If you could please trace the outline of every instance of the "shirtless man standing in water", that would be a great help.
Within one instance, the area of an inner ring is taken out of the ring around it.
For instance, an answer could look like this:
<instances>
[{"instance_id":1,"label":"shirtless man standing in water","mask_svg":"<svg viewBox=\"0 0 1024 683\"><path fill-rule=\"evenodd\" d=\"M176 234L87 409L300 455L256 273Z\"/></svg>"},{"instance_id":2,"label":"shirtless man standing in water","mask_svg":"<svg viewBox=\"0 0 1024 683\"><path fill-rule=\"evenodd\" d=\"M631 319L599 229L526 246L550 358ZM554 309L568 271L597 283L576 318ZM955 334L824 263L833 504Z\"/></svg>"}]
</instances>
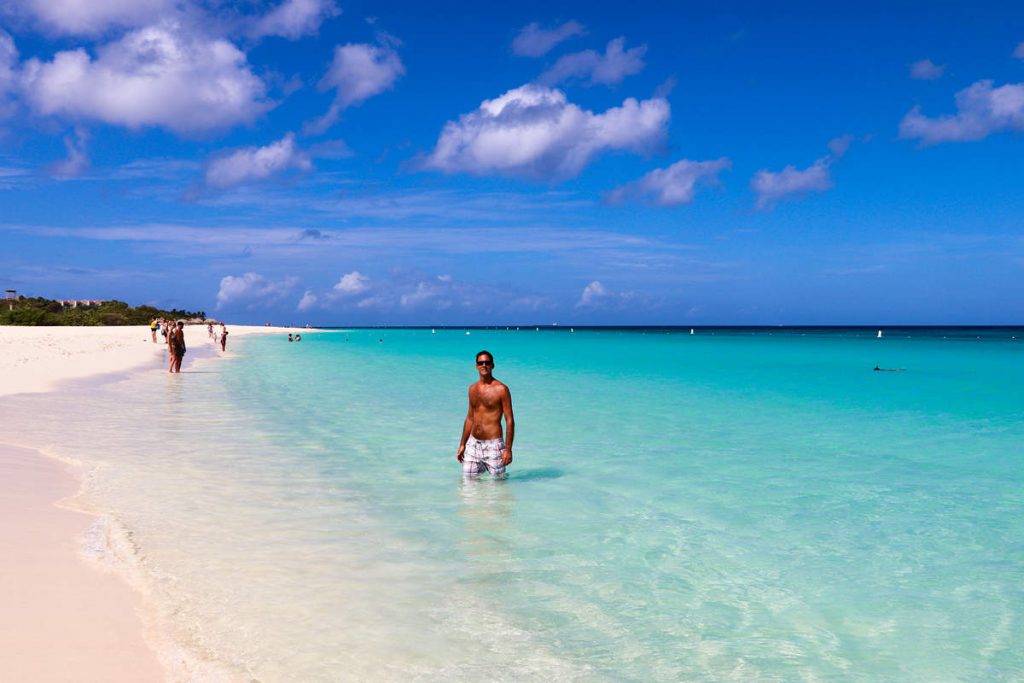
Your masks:
<instances>
[{"instance_id":1,"label":"shirtless man standing in water","mask_svg":"<svg viewBox=\"0 0 1024 683\"><path fill-rule=\"evenodd\" d=\"M469 406L456 459L463 464L463 475L471 478L486 471L497 477L503 477L507 466L512 462L512 446L514 438L514 419L510 392L507 386L493 377L494 359L489 351L480 351L476 356L476 366L480 379L469 387ZM502 438L502 416L505 420L507 440Z\"/></svg>"}]
</instances>

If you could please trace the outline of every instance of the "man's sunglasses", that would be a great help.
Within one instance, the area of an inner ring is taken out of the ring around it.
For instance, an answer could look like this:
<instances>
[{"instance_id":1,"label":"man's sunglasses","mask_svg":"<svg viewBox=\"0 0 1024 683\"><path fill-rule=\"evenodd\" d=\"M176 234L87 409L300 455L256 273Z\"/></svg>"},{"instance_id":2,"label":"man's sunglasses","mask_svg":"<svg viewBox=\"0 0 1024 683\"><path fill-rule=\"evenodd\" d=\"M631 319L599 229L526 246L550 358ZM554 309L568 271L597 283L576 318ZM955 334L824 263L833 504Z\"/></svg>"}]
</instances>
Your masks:
<instances>
[{"instance_id":1,"label":"man's sunglasses","mask_svg":"<svg viewBox=\"0 0 1024 683\"><path fill-rule=\"evenodd\" d=\"M480 365L493 366L494 362L491 360L478 360L475 364Z\"/></svg>"}]
</instances>

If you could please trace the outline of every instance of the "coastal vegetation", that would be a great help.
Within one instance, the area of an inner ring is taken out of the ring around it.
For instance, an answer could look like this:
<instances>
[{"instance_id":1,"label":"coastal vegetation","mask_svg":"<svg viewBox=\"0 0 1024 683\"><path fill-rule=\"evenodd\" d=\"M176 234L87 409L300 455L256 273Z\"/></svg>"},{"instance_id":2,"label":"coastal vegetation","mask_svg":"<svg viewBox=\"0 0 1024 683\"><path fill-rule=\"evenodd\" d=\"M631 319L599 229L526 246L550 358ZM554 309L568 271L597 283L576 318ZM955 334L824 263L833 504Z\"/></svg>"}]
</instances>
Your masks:
<instances>
[{"instance_id":1,"label":"coastal vegetation","mask_svg":"<svg viewBox=\"0 0 1024 683\"><path fill-rule=\"evenodd\" d=\"M206 319L205 311L192 312L178 309L164 310L145 305L134 307L124 302L114 300L106 301L73 301L51 300L45 298L20 296L3 300L0 304L0 325L53 326L112 326L148 324L155 318L179 320L201 321Z\"/></svg>"}]
</instances>

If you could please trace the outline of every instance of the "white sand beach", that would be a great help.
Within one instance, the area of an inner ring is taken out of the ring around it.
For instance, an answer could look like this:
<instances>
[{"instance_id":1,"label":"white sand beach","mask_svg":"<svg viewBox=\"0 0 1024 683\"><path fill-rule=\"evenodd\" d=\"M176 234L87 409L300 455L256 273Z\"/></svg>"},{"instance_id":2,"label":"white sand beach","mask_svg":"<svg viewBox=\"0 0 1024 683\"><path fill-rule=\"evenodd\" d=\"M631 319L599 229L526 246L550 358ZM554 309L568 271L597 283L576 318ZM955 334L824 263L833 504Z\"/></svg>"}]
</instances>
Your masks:
<instances>
[{"instance_id":1,"label":"white sand beach","mask_svg":"<svg viewBox=\"0 0 1024 683\"><path fill-rule=\"evenodd\" d=\"M118 575L81 556L81 536L94 519L60 502L75 495L80 486L79 475L64 463L4 441L3 417L0 413L0 551L5 559L0 565L0 604L5 605L0 623L0 680L21 682L52 681L155 681L169 679L146 635L139 615L140 598ZM114 373L166 371L167 356L165 344L152 342L149 327L4 327L0 327L0 397L7 403L18 400L18 394L59 391L63 383ZM228 354L238 337L255 334L287 334L290 329L229 325ZM186 328L186 340L192 349L203 345L213 348L204 325ZM212 353L221 354L218 344Z\"/></svg>"}]
</instances>

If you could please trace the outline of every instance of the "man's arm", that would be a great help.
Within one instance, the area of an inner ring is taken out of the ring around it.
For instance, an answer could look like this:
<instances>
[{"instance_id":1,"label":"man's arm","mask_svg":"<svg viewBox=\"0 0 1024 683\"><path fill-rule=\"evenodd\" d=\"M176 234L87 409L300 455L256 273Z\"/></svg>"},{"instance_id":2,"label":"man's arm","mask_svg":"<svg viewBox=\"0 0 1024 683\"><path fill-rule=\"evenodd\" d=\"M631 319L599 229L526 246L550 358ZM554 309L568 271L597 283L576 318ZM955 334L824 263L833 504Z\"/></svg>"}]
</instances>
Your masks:
<instances>
[{"instance_id":1,"label":"man's arm","mask_svg":"<svg viewBox=\"0 0 1024 683\"><path fill-rule=\"evenodd\" d=\"M468 406L467 415L464 422L464 426L457 454L457 460L462 463L464 456L464 452L467 441L473 429L473 411L472 388L470 386L468 398Z\"/></svg>"},{"instance_id":2,"label":"man's arm","mask_svg":"<svg viewBox=\"0 0 1024 683\"><path fill-rule=\"evenodd\" d=\"M515 427L511 396L510 391L506 386L502 394L501 400L506 429L505 442L505 448L502 453L503 465L508 466L513 461L512 450L515 432Z\"/></svg>"}]
</instances>

